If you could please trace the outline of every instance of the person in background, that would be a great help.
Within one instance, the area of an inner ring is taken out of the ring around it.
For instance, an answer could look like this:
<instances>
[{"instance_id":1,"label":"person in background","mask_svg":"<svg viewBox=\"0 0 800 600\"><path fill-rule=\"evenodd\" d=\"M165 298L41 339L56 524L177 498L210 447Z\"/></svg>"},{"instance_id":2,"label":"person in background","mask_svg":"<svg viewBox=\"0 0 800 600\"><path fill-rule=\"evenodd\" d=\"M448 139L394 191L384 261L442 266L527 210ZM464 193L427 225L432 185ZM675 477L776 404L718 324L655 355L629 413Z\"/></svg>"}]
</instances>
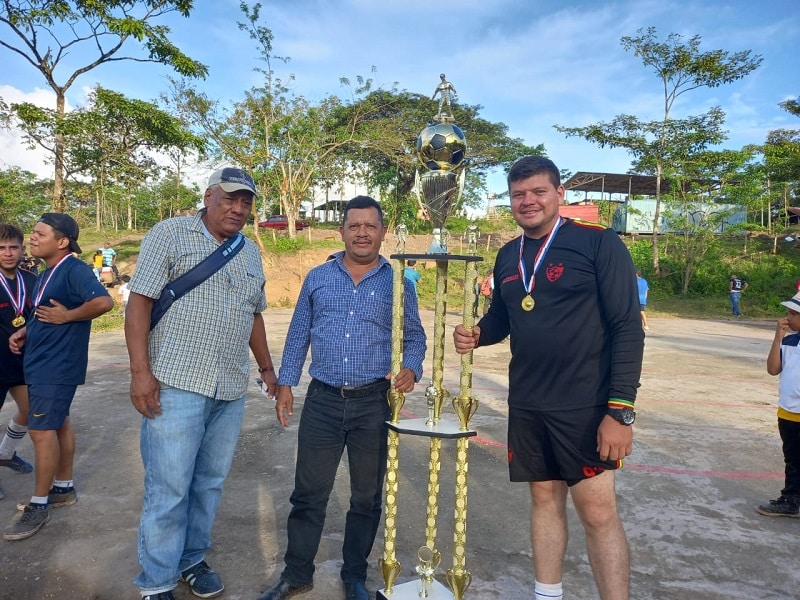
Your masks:
<instances>
[{"instance_id":1,"label":"person in background","mask_svg":"<svg viewBox=\"0 0 800 600\"><path fill-rule=\"evenodd\" d=\"M641 320L644 331L650 330L647 323L646 308L649 291L649 285L646 279L641 276L641 271L637 269L636 274L639 298Z\"/></svg>"},{"instance_id":2,"label":"person in background","mask_svg":"<svg viewBox=\"0 0 800 600\"><path fill-rule=\"evenodd\" d=\"M420 274L416 268L416 260L408 260L406 264L407 265L404 270L404 277L412 283L415 293L419 292L418 291L417 285L421 278Z\"/></svg>"},{"instance_id":3,"label":"person in background","mask_svg":"<svg viewBox=\"0 0 800 600\"><path fill-rule=\"evenodd\" d=\"M103 251L99 248L95 253L92 259L93 272L94 272L98 280L102 282L101 273L104 261Z\"/></svg>"},{"instance_id":4,"label":"person in background","mask_svg":"<svg viewBox=\"0 0 800 600\"><path fill-rule=\"evenodd\" d=\"M75 437L69 413L78 386L85 383L88 360L88 349L92 320L112 309L114 302L86 264L72 255L82 253L78 243L79 227L71 216L61 213L44 213L34 227L29 242L31 254L42 259L47 267L37 281L33 291L33 312L29 321L9 338L9 347L16 355L25 350L23 359L25 382L28 386L29 406L28 430L35 452L34 493L18 519L14 519L4 532L5 540L22 540L34 535L50 520L50 508L74 504L77 500L73 477Z\"/></svg>"},{"instance_id":5,"label":"person in background","mask_svg":"<svg viewBox=\"0 0 800 600\"><path fill-rule=\"evenodd\" d=\"M487 314L492 302L492 297L494 293L495 285L493 271L490 270L486 277L482 281L479 286L479 297L483 297L483 315ZM477 317L477 309L478 299L476 296L475 313Z\"/></svg>"},{"instance_id":6,"label":"person in background","mask_svg":"<svg viewBox=\"0 0 800 600\"><path fill-rule=\"evenodd\" d=\"M529 155L516 161L507 173L512 215L524 234L500 249L493 270L496 285L489 311L471 331L458 324L453 332L456 351L462 355L482 346L498 343L510 334L512 354L509 370L508 460L511 481L528 482L531 498L531 532L535 578L533 596L536 600L562 600L562 575L568 535L567 498L569 494L585 533L588 557L602 600L625 600L629 599L630 559L626 535L616 507L615 472L632 451L635 398L641 370L644 343L633 262L627 249L612 229L559 217L565 194L558 168L550 159Z\"/></svg>"},{"instance_id":7,"label":"person in background","mask_svg":"<svg viewBox=\"0 0 800 600\"><path fill-rule=\"evenodd\" d=\"M800 517L800 332L800 291L790 299L781 303L787 310L787 315L778 319L772 343L767 359L767 372L771 375L779 375L778 428L781 439L785 466L784 486L779 497L755 508L759 514L776 517Z\"/></svg>"},{"instance_id":8,"label":"person in background","mask_svg":"<svg viewBox=\"0 0 800 600\"><path fill-rule=\"evenodd\" d=\"M729 296L732 308L732 313L734 317L741 318L742 316L740 308L740 304L741 296L748 287L748 283L744 280L740 278L735 274L732 274L729 280Z\"/></svg>"},{"instance_id":9,"label":"person in background","mask_svg":"<svg viewBox=\"0 0 800 600\"><path fill-rule=\"evenodd\" d=\"M130 276L124 275L120 277L122 283L118 289L117 293L120 303L121 312L124 318L130 294L129 281L130 283Z\"/></svg>"},{"instance_id":10,"label":"person in background","mask_svg":"<svg viewBox=\"0 0 800 600\"><path fill-rule=\"evenodd\" d=\"M343 561L340 572L346 600L370 600L365 584L369 557L381 519L383 488L387 459L387 421L390 417L387 392L391 386L408 394L420 379L427 342L417 309L417 297L410 284L404 286L403 366L391 380L393 277L391 264L379 254L386 233L381 206L370 196L358 196L347 202L341 234L346 249L310 271L305 278L290 325L280 368L276 412L279 423L286 427L293 412L293 386L298 385L309 347L311 351L310 381L299 423L294 490L290 498L292 507L287 524L288 545L284 557L284 569L278 581L261 595L258 600L283 600L313 589L314 562L323 530L328 502L342 454L347 449L351 494L342 543Z\"/></svg>"},{"instance_id":11,"label":"person in background","mask_svg":"<svg viewBox=\"0 0 800 600\"><path fill-rule=\"evenodd\" d=\"M109 241L105 241L103 248L99 249L102 254L103 261L102 264L103 267L111 267L113 271L115 279L119 276L119 273L116 265L117 253L111 246Z\"/></svg>"},{"instance_id":12,"label":"person in background","mask_svg":"<svg viewBox=\"0 0 800 600\"><path fill-rule=\"evenodd\" d=\"M12 353L9 347L8 340L14 333L22 328L31 316L32 310L32 294L36 278L34 274L20 267L25 252L23 232L15 226L7 223L0 223L0 288L0 362L0 409L3 405L6 397L9 392L16 404L17 410L8 423L5 434L0 445L0 465L20 473L31 473L34 467L17 454L17 449L27 432L28 412L28 395L24 377L22 355ZM5 496L0 487L0 500Z\"/></svg>"}]
</instances>

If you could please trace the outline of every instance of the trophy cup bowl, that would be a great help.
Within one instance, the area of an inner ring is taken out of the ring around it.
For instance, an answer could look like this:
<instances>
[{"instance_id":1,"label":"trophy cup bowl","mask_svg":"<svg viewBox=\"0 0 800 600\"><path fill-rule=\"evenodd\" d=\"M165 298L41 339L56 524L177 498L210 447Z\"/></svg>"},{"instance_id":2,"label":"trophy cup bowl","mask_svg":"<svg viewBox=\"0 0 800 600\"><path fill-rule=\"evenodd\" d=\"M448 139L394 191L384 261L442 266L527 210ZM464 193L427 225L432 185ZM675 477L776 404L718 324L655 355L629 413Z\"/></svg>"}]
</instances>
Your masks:
<instances>
[{"instance_id":1,"label":"trophy cup bowl","mask_svg":"<svg viewBox=\"0 0 800 600\"><path fill-rule=\"evenodd\" d=\"M466 139L461 129L454 124L439 122L428 126L421 131L417 139L417 156L428 171L422 175L419 181L418 194L427 211L433 227L433 242L427 253L434 254L448 253L446 248L449 235L444 226L447 219L460 196L463 189L464 175L462 166L466 153Z\"/></svg>"}]
</instances>

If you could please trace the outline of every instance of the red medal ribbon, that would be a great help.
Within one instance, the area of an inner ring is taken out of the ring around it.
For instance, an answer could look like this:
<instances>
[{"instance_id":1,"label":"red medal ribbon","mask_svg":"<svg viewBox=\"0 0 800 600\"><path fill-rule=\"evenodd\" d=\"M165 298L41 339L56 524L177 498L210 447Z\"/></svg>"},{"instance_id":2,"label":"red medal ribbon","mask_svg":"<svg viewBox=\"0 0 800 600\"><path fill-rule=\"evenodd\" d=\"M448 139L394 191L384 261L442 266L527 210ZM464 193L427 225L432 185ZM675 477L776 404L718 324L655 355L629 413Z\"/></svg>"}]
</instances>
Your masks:
<instances>
[{"instance_id":1,"label":"red medal ribbon","mask_svg":"<svg viewBox=\"0 0 800 600\"><path fill-rule=\"evenodd\" d=\"M26 292L19 267L16 270L16 294L12 291L5 276L0 277L0 283L8 295L15 313L16 317L20 316L24 309L24 305L26 297Z\"/></svg>"}]
</instances>

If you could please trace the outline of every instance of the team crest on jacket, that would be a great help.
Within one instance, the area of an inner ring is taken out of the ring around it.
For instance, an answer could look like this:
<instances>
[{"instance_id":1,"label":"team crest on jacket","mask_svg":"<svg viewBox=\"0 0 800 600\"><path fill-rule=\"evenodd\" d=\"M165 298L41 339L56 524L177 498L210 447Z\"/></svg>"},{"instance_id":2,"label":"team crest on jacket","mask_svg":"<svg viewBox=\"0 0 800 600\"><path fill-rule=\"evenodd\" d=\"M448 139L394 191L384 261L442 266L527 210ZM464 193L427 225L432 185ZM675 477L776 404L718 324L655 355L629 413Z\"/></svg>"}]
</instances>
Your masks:
<instances>
[{"instance_id":1,"label":"team crest on jacket","mask_svg":"<svg viewBox=\"0 0 800 600\"><path fill-rule=\"evenodd\" d=\"M560 278L564 271L563 263L554 264L550 263L546 269L546 277L550 282L554 282Z\"/></svg>"}]
</instances>

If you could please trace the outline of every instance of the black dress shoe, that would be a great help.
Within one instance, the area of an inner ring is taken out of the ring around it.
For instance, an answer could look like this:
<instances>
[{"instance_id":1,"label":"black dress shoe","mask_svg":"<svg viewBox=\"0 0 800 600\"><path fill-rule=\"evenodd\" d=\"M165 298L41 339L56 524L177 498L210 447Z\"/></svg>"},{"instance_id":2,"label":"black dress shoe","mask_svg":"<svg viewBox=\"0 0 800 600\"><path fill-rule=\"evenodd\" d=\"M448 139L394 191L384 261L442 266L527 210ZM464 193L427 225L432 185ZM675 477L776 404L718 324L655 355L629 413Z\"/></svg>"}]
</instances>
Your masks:
<instances>
[{"instance_id":1,"label":"black dress shoe","mask_svg":"<svg viewBox=\"0 0 800 600\"><path fill-rule=\"evenodd\" d=\"M312 583L299 586L292 586L280 579L273 587L262 593L258 600L284 600L296 595L309 591L314 588Z\"/></svg>"},{"instance_id":2,"label":"black dress shoe","mask_svg":"<svg viewBox=\"0 0 800 600\"><path fill-rule=\"evenodd\" d=\"M345 582L345 600L370 600L369 594L363 582L357 581L351 581L349 582Z\"/></svg>"}]
</instances>

